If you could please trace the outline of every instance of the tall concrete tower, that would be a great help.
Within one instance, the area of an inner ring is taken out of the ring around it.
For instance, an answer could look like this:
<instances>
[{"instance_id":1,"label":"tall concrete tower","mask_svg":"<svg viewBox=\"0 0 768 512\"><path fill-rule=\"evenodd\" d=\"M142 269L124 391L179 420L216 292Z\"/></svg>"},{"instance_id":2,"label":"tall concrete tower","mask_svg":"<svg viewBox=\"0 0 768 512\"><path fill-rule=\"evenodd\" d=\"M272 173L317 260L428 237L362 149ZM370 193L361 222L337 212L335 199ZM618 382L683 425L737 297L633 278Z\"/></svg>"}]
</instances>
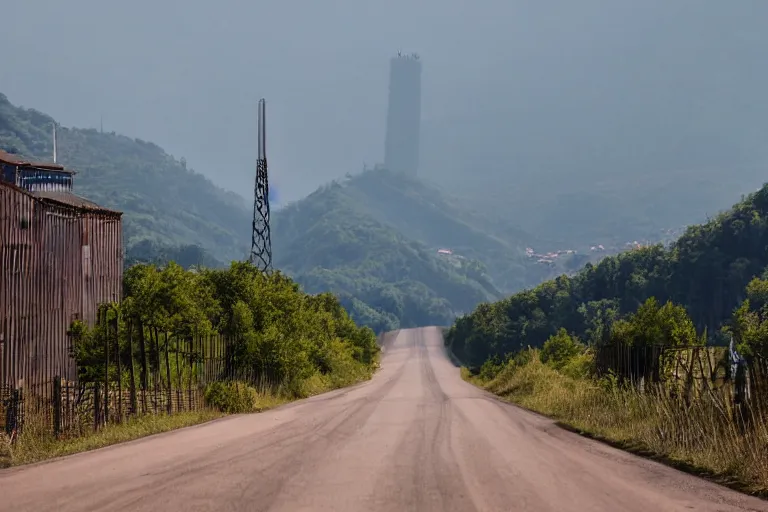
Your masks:
<instances>
[{"instance_id":1,"label":"tall concrete tower","mask_svg":"<svg viewBox=\"0 0 768 512\"><path fill-rule=\"evenodd\" d=\"M399 54L390 60L390 74L384 164L387 169L412 176L416 176L419 163L420 116L421 112L421 76L422 66L418 54L405 55Z\"/></svg>"}]
</instances>

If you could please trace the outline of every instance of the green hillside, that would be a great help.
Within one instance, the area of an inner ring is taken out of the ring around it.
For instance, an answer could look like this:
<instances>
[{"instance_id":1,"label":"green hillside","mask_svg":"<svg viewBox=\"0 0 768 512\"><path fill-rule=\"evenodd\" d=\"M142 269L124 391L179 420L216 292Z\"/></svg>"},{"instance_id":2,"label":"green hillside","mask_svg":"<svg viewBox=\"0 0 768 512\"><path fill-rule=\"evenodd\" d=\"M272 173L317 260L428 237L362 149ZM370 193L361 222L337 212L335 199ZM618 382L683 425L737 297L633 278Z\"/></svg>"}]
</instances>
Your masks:
<instances>
[{"instance_id":1,"label":"green hillside","mask_svg":"<svg viewBox=\"0 0 768 512\"><path fill-rule=\"evenodd\" d=\"M469 209L458 200L450 197L435 187L413 178L395 175L385 170L374 170L349 178L343 187L343 193L360 209L367 212L381 222L393 227L409 238L420 241L432 248L446 248L461 256L480 261L487 269L489 274L500 289L509 292L539 283L546 274L546 269L532 265L525 255L525 247L531 245L539 246L550 245L503 219L490 217Z\"/></svg>"},{"instance_id":2,"label":"green hillside","mask_svg":"<svg viewBox=\"0 0 768 512\"><path fill-rule=\"evenodd\" d=\"M382 170L369 170L324 187L300 202L274 213L276 236L294 237L316 226L322 213L341 206L354 218L372 219L402 235L406 239L420 242L434 254L439 249L449 249L454 255L441 258L459 267L473 259L477 277L484 273L493 283L494 290L509 293L534 285L569 268L570 258L562 257L554 267L540 265L525 254L525 247L532 245L539 247L557 247L552 243L541 239L520 229L506 219L484 215L463 206L460 201L447 195L436 187L415 179ZM303 255L291 254L281 261L310 260L321 266L323 257L312 252Z\"/></svg>"},{"instance_id":3,"label":"green hillside","mask_svg":"<svg viewBox=\"0 0 768 512\"><path fill-rule=\"evenodd\" d=\"M651 296L661 303L668 301L683 305L699 330L707 329L710 342L719 342L719 330L730 318L734 310L745 298L747 284L755 277L763 274L768 264L768 184L717 217L704 224L689 227L683 235L668 248L658 245L628 252L604 259L597 264L589 264L572 278L563 276L492 304L481 305L471 314L459 319L452 328L447 339L457 354L470 364L480 364L489 357L513 352L527 346L540 346L561 328L585 339L600 339L608 333L615 320L632 313Z\"/></svg>"},{"instance_id":4,"label":"green hillside","mask_svg":"<svg viewBox=\"0 0 768 512\"><path fill-rule=\"evenodd\" d=\"M60 127L58 131L58 161L76 171L75 192L105 206L125 212L124 219L125 240L128 251L144 239L163 245L198 245L218 260L226 262L235 259L242 259L247 253L250 241L250 211L243 198L219 188L202 175L187 168L185 162L177 160L152 143L112 133L101 133L97 130ZM13 106L4 95L0 94L0 148L31 158L50 161L52 153L51 117L36 111Z\"/></svg>"},{"instance_id":5,"label":"green hillside","mask_svg":"<svg viewBox=\"0 0 768 512\"><path fill-rule=\"evenodd\" d=\"M357 321L381 329L433 324L448 325L456 314L469 311L480 302L498 298L499 294L474 261L467 259L443 259L421 242L410 239L392 227L379 221L349 195L344 185L334 183L320 189L306 198L277 212L274 217L273 236L275 266L291 274L310 292L331 291L338 294Z\"/></svg>"}]
</instances>

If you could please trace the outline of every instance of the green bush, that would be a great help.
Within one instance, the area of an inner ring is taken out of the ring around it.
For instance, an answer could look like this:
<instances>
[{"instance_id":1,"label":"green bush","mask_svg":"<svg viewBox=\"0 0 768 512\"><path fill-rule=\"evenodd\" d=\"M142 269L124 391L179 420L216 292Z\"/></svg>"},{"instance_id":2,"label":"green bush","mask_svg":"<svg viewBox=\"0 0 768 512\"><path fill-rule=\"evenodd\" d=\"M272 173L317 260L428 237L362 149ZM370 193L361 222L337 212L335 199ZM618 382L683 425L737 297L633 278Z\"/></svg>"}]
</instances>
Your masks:
<instances>
[{"instance_id":1,"label":"green bush","mask_svg":"<svg viewBox=\"0 0 768 512\"><path fill-rule=\"evenodd\" d=\"M556 334L552 336L544 343L540 356L542 362L557 370L561 370L573 360L574 358L583 353L584 347L576 338L569 335L565 329L561 328Z\"/></svg>"},{"instance_id":2,"label":"green bush","mask_svg":"<svg viewBox=\"0 0 768 512\"><path fill-rule=\"evenodd\" d=\"M591 350L587 350L578 354L571 358L563 365L559 371L565 375L575 379L585 379L593 375L595 367L594 354Z\"/></svg>"},{"instance_id":3,"label":"green bush","mask_svg":"<svg viewBox=\"0 0 768 512\"><path fill-rule=\"evenodd\" d=\"M506 361L497 356L495 356L488 359L481 367L477 376L484 381L489 381L495 378L498 374L506 365Z\"/></svg>"},{"instance_id":4,"label":"green bush","mask_svg":"<svg viewBox=\"0 0 768 512\"><path fill-rule=\"evenodd\" d=\"M253 388L243 383L237 382L215 382L210 384L206 387L204 395L207 404L215 407L225 413L244 413L253 412L258 399L258 392Z\"/></svg>"}]
</instances>

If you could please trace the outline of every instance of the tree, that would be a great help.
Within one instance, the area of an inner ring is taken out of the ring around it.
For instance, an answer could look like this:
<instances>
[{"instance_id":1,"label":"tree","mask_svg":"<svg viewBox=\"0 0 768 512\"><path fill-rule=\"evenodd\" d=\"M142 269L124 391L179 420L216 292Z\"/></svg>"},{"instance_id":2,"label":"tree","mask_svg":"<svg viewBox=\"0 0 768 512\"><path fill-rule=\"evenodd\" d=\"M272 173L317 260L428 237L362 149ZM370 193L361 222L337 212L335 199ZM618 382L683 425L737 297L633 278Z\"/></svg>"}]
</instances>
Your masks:
<instances>
[{"instance_id":1,"label":"tree","mask_svg":"<svg viewBox=\"0 0 768 512\"><path fill-rule=\"evenodd\" d=\"M735 311L729 329L734 336L737 346L737 350L744 355L752 356L757 354L768 358L768 280L754 278L748 285L746 291L747 297Z\"/></svg>"}]
</instances>

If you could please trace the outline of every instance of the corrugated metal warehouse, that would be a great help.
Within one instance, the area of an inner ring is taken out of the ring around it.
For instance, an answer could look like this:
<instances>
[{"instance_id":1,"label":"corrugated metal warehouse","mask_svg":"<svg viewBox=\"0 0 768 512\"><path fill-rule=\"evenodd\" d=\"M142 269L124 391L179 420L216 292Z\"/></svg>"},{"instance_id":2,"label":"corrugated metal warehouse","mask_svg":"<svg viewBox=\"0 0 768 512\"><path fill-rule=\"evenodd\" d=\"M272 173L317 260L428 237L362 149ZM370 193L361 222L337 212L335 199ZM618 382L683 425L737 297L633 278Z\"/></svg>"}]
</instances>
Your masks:
<instances>
[{"instance_id":1,"label":"corrugated metal warehouse","mask_svg":"<svg viewBox=\"0 0 768 512\"><path fill-rule=\"evenodd\" d=\"M99 304L120 301L122 285L123 258L121 212L101 207L72 193L73 172L59 165L26 162L0 150L0 391L21 387L43 395L56 375L76 381L76 370L69 354L70 342L67 332L73 320L83 319L92 325L95 321Z\"/></svg>"}]
</instances>

